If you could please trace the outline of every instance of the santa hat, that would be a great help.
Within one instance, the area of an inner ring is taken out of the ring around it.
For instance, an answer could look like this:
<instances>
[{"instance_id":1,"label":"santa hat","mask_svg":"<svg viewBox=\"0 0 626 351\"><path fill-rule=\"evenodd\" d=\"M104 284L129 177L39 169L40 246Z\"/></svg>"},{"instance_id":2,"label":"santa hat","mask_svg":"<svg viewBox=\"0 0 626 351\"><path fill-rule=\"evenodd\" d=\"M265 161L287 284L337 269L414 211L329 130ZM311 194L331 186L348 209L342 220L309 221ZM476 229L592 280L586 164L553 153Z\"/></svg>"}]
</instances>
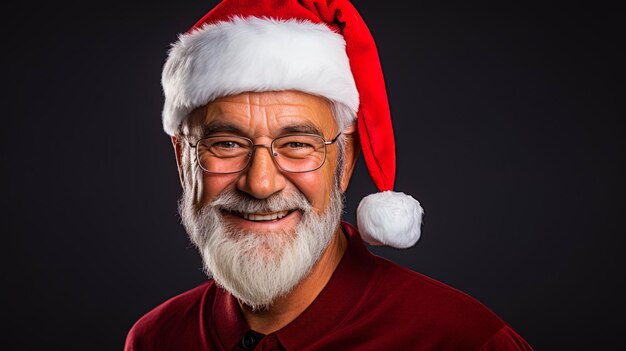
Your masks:
<instances>
[{"instance_id":1,"label":"santa hat","mask_svg":"<svg viewBox=\"0 0 626 351\"><path fill-rule=\"evenodd\" d=\"M357 225L364 240L370 244L406 248L414 245L420 237L422 209L418 201L409 195L393 191L396 165L394 137L384 79L375 43L365 23L355 8L346 0L224 0L202 18L173 44L163 71L162 81L165 97L163 116L163 128L170 136L176 133L182 121L193 110L219 97L251 91L267 91L296 90L325 97L335 105L336 116L339 127L344 128L357 119L360 143L369 174L380 192L366 196L359 205L357 211Z\"/></svg>"}]
</instances>

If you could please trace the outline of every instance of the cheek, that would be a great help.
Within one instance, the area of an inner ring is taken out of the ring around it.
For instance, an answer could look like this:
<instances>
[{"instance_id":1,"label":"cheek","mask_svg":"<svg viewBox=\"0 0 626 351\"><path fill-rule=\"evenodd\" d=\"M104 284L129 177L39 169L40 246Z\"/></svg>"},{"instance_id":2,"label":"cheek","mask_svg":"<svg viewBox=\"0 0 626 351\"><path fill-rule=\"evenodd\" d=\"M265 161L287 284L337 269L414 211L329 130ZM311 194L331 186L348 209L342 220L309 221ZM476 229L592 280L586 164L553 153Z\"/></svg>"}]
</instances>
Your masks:
<instances>
[{"instance_id":1,"label":"cheek","mask_svg":"<svg viewBox=\"0 0 626 351\"><path fill-rule=\"evenodd\" d=\"M209 175L203 174L199 184L201 184L198 189L198 197L202 203L208 203L214 199L223 191L234 184L237 178L237 175Z\"/></svg>"},{"instance_id":2,"label":"cheek","mask_svg":"<svg viewBox=\"0 0 626 351\"><path fill-rule=\"evenodd\" d=\"M292 174L290 177L291 181L305 196L311 203L313 207L323 212L328 206L332 187L332 175L327 174L324 170L319 170L314 172L298 174Z\"/></svg>"}]
</instances>

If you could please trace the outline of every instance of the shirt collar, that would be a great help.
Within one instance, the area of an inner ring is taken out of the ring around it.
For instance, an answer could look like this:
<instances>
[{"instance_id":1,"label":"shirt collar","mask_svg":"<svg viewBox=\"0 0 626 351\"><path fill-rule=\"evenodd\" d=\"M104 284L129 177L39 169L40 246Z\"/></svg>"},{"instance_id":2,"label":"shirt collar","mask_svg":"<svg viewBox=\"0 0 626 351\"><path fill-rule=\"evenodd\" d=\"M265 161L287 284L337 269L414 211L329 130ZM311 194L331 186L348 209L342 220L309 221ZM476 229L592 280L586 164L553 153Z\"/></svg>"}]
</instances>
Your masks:
<instances>
[{"instance_id":1,"label":"shirt collar","mask_svg":"<svg viewBox=\"0 0 626 351\"><path fill-rule=\"evenodd\" d=\"M363 298L373 272L375 268L375 260L365 246L357 230L350 224L342 221L342 228L348 239L348 245L344 254L330 280L321 292L309 307L293 321L275 333L282 345L288 350L302 349L304 346L313 344L320 335L324 335L336 328L349 316L351 311L357 307L359 301ZM218 338L223 346L227 349L235 349L249 328L235 298L229 293L218 287L215 296L210 326L210 333Z\"/></svg>"}]
</instances>

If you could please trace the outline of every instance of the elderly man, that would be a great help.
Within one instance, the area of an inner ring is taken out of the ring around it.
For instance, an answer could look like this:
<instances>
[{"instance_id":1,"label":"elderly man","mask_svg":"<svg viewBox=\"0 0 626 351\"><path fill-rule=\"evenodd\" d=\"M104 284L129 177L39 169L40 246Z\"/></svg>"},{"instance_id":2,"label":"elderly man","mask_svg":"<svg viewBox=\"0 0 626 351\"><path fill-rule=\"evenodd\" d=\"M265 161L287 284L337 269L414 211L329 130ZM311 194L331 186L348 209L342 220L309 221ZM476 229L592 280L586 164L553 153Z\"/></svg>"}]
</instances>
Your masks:
<instances>
[{"instance_id":1,"label":"elderly man","mask_svg":"<svg viewBox=\"0 0 626 351\"><path fill-rule=\"evenodd\" d=\"M374 42L359 14L348 1L248 1L224 0L174 43L163 71L164 102L163 121L165 131L171 135L183 190L179 208L184 226L201 253L210 281L171 299L146 314L133 326L126 340L126 350L371 350L394 349L429 350L531 350L530 346L501 319L476 300L452 288L369 253L363 242L409 248L419 239L422 211L418 202L408 195L392 191L395 168L394 143L383 77ZM341 219L344 194L360 152L364 155L370 175L381 192L364 198L358 208L358 230Z\"/></svg>"}]
</instances>

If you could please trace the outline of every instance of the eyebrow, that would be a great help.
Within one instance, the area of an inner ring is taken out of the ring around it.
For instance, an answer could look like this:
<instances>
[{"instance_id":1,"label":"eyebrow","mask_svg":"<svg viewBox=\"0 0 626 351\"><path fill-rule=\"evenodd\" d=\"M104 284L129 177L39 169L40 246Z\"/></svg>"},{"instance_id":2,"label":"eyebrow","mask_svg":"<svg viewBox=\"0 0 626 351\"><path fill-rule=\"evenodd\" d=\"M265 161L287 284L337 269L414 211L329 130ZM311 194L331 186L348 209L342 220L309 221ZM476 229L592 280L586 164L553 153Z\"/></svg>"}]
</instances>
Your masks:
<instances>
[{"instance_id":1,"label":"eyebrow","mask_svg":"<svg viewBox=\"0 0 626 351\"><path fill-rule=\"evenodd\" d=\"M213 134L220 133L231 133L241 135L243 135L243 131L239 128L233 124L225 121L212 121L204 127L202 133L204 137L209 136Z\"/></svg>"},{"instance_id":2,"label":"eyebrow","mask_svg":"<svg viewBox=\"0 0 626 351\"><path fill-rule=\"evenodd\" d=\"M280 134L284 134L301 133L309 134L322 135L321 131L315 126L313 124L307 123L303 123L305 124L295 124L286 126L281 128L280 130Z\"/></svg>"},{"instance_id":3,"label":"eyebrow","mask_svg":"<svg viewBox=\"0 0 626 351\"><path fill-rule=\"evenodd\" d=\"M224 121L213 121L203 127L202 135L205 137L218 133L231 133L239 135L243 135L245 134L242 129L231 123ZM279 129L279 135L292 134L309 134L322 135L322 133L315 125L308 123L302 124L293 124L285 126Z\"/></svg>"}]
</instances>

